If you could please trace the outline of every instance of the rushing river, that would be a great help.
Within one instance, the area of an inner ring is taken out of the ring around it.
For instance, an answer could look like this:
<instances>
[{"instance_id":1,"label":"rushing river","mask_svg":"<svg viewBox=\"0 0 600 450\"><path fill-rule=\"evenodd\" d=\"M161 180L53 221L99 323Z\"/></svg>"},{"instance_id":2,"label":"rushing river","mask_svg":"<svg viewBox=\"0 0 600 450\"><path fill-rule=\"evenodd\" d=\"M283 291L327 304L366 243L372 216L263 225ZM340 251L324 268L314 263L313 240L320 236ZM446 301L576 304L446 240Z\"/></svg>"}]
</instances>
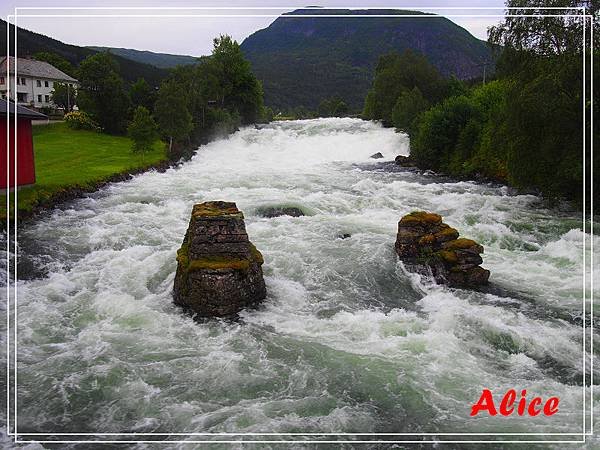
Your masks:
<instances>
[{"instance_id":1,"label":"rushing river","mask_svg":"<svg viewBox=\"0 0 600 450\"><path fill-rule=\"evenodd\" d=\"M579 213L546 209L535 195L513 195L506 187L454 181L399 168L391 162L397 154L408 154L407 137L373 123L352 119L324 119L271 124L260 129L250 127L201 148L191 161L162 173L147 173L68 204L20 230L18 302L18 428L20 432L86 432L389 433L430 432L581 433L583 394L591 394L582 384L582 263L584 234ZM268 297L260 308L243 312L239 320L195 322L171 303L176 251L181 243L193 204L209 200L235 201L245 215L249 237L263 253ZM481 292L439 287L405 271L395 256L393 245L399 217L415 209L435 210L452 226L485 246L484 267L491 270L491 287ZM468 417L483 388L490 388L497 397L511 388L561 400L559 413L551 417ZM262 206L302 207L307 216L263 218L255 212ZM375 151L385 154L381 161L369 158Z\"/></svg>"}]
</instances>

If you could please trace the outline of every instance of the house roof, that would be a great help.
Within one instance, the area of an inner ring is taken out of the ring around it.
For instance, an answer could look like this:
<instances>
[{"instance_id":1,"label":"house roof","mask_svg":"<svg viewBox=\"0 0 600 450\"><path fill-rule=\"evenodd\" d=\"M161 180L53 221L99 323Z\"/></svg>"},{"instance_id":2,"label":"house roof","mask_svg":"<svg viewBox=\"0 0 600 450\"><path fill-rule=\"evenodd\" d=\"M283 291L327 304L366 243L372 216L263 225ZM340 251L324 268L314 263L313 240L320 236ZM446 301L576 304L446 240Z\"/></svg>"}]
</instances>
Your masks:
<instances>
[{"instance_id":1,"label":"house roof","mask_svg":"<svg viewBox=\"0 0 600 450\"><path fill-rule=\"evenodd\" d=\"M19 117L35 119L47 119L47 116L32 110L19 105L17 105L17 116ZM10 102L4 99L0 99L0 116L7 116L7 110L9 110L11 117L14 117L15 111L15 107L14 102Z\"/></svg>"},{"instance_id":2,"label":"house roof","mask_svg":"<svg viewBox=\"0 0 600 450\"><path fill-rule=\"evenodd\" d=\"M17 74L36 78L43 78L71 82L77 82L77 80L58 69L52 65L44 61L40 61L22 58L17 58ZM15 58L11 56L9 57L2 57L0 64L0 73L7 73L7 61L10 57L10 73L14 75L15 62Z\"/></svg>"}]
</instances>

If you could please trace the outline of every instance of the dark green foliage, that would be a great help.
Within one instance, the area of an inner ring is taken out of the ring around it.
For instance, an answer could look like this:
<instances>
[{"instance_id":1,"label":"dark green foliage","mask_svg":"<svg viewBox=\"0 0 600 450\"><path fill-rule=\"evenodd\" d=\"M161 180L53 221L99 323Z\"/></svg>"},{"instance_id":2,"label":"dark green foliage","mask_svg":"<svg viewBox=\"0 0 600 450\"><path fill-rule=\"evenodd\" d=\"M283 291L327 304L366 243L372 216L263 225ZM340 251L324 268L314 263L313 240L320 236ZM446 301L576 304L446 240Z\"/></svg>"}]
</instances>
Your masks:
<instances>
[{"instance_id":1,"label":"dark green foliage","mask_svg":"<svg viewBox=\"0 0 600 450\"><path fill-rule=\"evenodd\" d=\"M529 65L528 70L515 76L516 82L507 97L506 129L511 131L511 138L507 139L508 145L507 166L510 182L521 187L536 187L553 197L562 196L574 198L580 197L583 183L582 134L583 113L582 108L582 80L581 59L566 57L539 59L535 65Z\"/></svg>"},{"instance_id":2,"label":"dark green foliage","mask_svg":"<svg viewBox=\"0 0 600 450\"><path fill-rule=\"evenodd\" d=\"M412 90L406 90L401 93L397 99L392 112L392 121L394 126L398 131L402 131L410 134L413 129L413 125L418 115L428 109L429 103L423 96L419 88L415 86Z\"/></svg>"},{"instance_id":3,"label":"dark green foliage","mask_svg":"<svg viewBox=\"0 0 600 450\"><path fill-rule=\"evenodd\" d=\"M63 57L57 54L51 52L43 51L34 54L34 59L47 62L63 72L68 75L74 77L75 75L75 69L72 64Z\"/></svg>"},{"instance_id":4,"label":"dark green foliage","mask_svg":"<svg viewBox=\"0 0 600 450\"><path fill-rule=\"evenodd\" d=\"M364 104L364 98L372 83L374 69L380 56L392 52L401 53L408 49L418 50L424 54L444 76L456 75L460 80L482 76L482 63L486 62L493 66L493 58L489 47L450 20L440 16L422 17L423 13L412 11L388 10L321 10L314 8L309 10L300 10L284 15L273 22L270 26L251 35L242 44L241 48L251 63L254 71L263 84L265 92L265 103L277 112L291 111L300 106L315 112L321 100L336 96L344 99L353 114L360 112ZM416 17L364 17L348 18L290 17L300 13L309 14L370 15L413 15Z\"/></svg>"},{"instance_id":5,"label":"dark green foliage","mask_svg":"<svg viewBox=\"0 0 600 450\"><path fill-rule=\"evenodd\" d=\"M161 53L124 48L113 48L105 47L89 46L89 48L102 52L103 51L109 51L113 54L139 63L148 64L159 68L166 69L174 68L180 65L193 65L198 63L198 58L192 56Z\"/></svg>"},{"instance_id":6,"label":"dark green foliage","mask_svg":"<svg viewBox=\"0 0 600 450\"><path fill-rule=\"evenodd\" d=\"M538 190L550 199L565 198L581 202L584 178L584 154L598 171L598 159L590 161L589 137L584 148L583 131L590 131L590 97L583 98L583 75L582 58L587 57L589 70L589 51L583 53L581 21L566 17L532 18L512 17L491 30L490 37L494 43L506 45L498 61L497 81L465 91L453 89L457 93L419 116L411 136L411 155L420 167L429 168L451 174L471 176L477 174L505 181L519 188ZM509 0L508 6L540 6L534 1ZM580 6L585 2L564 1L560 5L571 7ZM597 90L592 93L596 110L600 97ZM586 104L587 120L584 122L583 108ZM587 78L587 91L589 96L590 90L588 71ZM542 11L528 10L527 14L536 14ZM594 64L600 61L596 56Z\"/></svg>"},{"instance_id":7,"label":"dark green foliage","mask_svg":"<svg viewBox=\"0 0 600 450\"><path fill-rule=\"evenodd\" d=\"M245 58L238 43L225 34L214 40L214 47L209 63L213 74L218 80L217 95L221 106L232 111L237 111L243 124L254 123L259 119L263 104L263 94L261 85L252 72L250 64Z\"/></svg>"},{"instance_id":8,"label":"dark green foliage","mask_svg":"<svg viewBox=\"0 0 600 450\"><path fill-rule=\"evenodd\" d=\"M127 130L129 137L133 140L132 151L135 153L141 153L143 162L145 153L152 151L155 142L158 136L157 130L157 126L148 109L142 106L138 106L135 110L133 115L133 119L130 123Z\"/></svg>"},{"instance_id":9,"label":"dark green foliage","mask_svg":"<svg viewBox=\"0 0 600 450\"><path fill-rule=\"evenodd\" d=\"M318 117L342 117L347 116L350 112L348 105L341 98L337 97L333 97L328 99L323 100L319 105L317 112Z\"/></svg>"},{"instance_id":10,"label":"dark green foliage","mask_svg":"<svg viewBox=\"0 0 600 450\"><path fill-rule=\"evenodd\" d=\"M169 80L161 85L156 103L154 109L154 114L156 118L160 132L169 140L169 150L171 150L173 141L181 141L189 137L194 125L186 101L186 93L181 86L177 84L174 80Z\"/></svg>"},{"instance_id":11,"label":"dark green foliage","mask_svg":"<svg viewBox=\"0 0 600 450\"><path fill-rule=\"evenodd\" d=\"M502 120L506 114L506 103L508 94L512 86L508 81L495 81L485 85L481 85L469 91L464 95L450 97L419 116L414 125L411 135L411 155L420 167L431 169L460 176L472 176L479 175L498 180L506 180L506 125Z\"/></svg>"},{"instance_id":12,"label":"dark green foliage","mask_svg":"<svg viewBox=\"0 0 600 450\"><path fill-rule=\"evenodd\" d=\"M78 106L100 124L103 130L109 133L121 133L125 131L129 106L129 98L125 89L124 80L120 77L118 64L109 53L99 53L86 58L80 65L78 71L79 86L78 95Z\"/></svg>"},{"instance_id":13,"label":"dark green foliage","mask_svg":"<svg viewBox=\"0 0 600 450\"><path fill-rule=\"evenodd\" d=\"M253 74L249 64L244 58L237 43L228 36L221 36L215 40L212 56L200 58L198 65L180 66L173 70L169 80L161 85L155 107L155 115L163 135L176 141L202 142L217 135L224 135L235 131L239 126L264 120L269 114L264 108L260 83Z\"/></svg>"},{"instance_id":14,"label":"dark green foliage","mask_svg":"<svg viewBox=\"0 0 600 450\"><path fill-rule=\"evenodd\" d=\"M429 63L425 57L411 51L406 51L401 55L393 53L381 57L375 71L375 77L373 85L366 98L363 114L365 118L383 121L384 125L389 126L393 125L392 113L398 99L404 91L411 91L416 87L425 101L432 104L442 99L448 90L448 83L433 65Z\"/></svg>"},{"instance_id":15,"label":"dark green foliage","mask_svg":"<svg viewBox=\"0 0 600 450\"><path fill-rule=\"evenodd\" d=\"M132 84L129 92L131 103L133 108L137 108L138 106L142 106L148 110L152 110L154 104L156 100L155 90L148 84L144 78L139 78L136 82Z\"/></svg>"},{"instance_id":16,"label":"dark green foliage","mask_svg":"<svg viewBox=\"0 0 600 450\"><path fill-rule=\"evenodd\" d=\"M73 87L66 83L54 82L53 89L51 96L53 102L59 107L64 109L65 113L70 112L72 108L77 102L77 90Z\"/></svg>"}]
</instances>

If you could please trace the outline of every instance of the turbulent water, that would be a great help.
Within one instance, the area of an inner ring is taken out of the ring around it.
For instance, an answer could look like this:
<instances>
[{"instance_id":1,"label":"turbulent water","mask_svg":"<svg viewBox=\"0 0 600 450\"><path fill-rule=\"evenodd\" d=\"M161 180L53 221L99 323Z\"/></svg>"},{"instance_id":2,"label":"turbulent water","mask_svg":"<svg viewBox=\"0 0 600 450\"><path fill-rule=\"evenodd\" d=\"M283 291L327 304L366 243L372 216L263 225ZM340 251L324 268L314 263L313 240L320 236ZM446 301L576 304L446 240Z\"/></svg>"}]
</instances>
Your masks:
<instances>
[{"instance_id":1,"label":"turbulent water","mask_svg":"<svg viewBox=\"0 0 600 450\"><path fill-rule=\"evenodd\" d=\"M146 173L71 203L20 230L18 303L18 428L19 432L344 433L581 433L583 393L589 405L589 388L582 387L582 264L584 236L580 214L546 209L534 195L512 195L506 187L454 181L399 168L391 163L396 154L408 154L408 138L373 123L352 119L322 119L272 124L259 129L251 127L202 147L191 161L164 173ZM243 312L239 320L195 322L171 303L176 251L181 243L193 204L209 200L235 201L244 214L249 237L263 253L268 297L260 308ZM447 223L486 246L483 266L491 270L491 287L483 292L449 289L406 272L395 256L393 245L399 217L418 208L440 213ZM470 408L485 387L498 396L513 387L544 397L560 396L560 412L551 417L469 417ZM264 206L294 206L305 210L305 217L261 218L256 211ZM376 152L384 153L385 160L369 159ZM589 271L590 235L586 250ZM413 436L386 439L419 439Z\"/></svg>"}]
</instances>

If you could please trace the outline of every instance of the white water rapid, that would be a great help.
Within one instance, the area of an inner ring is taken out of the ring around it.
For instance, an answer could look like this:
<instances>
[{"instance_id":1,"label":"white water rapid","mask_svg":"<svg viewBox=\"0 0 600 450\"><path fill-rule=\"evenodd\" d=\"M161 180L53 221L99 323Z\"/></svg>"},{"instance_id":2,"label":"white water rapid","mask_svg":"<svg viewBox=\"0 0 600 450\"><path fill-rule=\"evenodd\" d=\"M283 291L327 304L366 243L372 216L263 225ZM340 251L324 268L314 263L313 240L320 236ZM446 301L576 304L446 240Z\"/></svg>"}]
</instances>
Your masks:
<instances>
[{"instance_id":1,"label":"white water rapid","mask_svg":"<svg viewBox=\"0 0 600 450\"><path fill-rule=\"evenodd\" d=\"M245 128L229 137L203 146L191 161L162 173L146 173L65 205L20 230L18 301L18 432L264 432L361 433L393 432L581 433L583 394L590 403L589 388L582 387L582 280L583 234L580 214L548 209L533 195L512 195L506 187L453 181L396 167L392 162L396 154L408 154L407 137L373 123L352 119L319 119ZM242 312L240 320L195 322L171 303L176 257L194 203L210 200L235 201L244 214L249 237L264 254L268 297L260 308ZM485 246L484 267L491 270L491 287L483 293L437 286L405 272L395 255L393 246L399 217L417 208L441 213L446 223ZM551 417L469 417L470 408L485 387L500 395L511 388L560 399L560 412ZM264 218L255 213L259 207L284 205L301 207L307 216ZM369 159L377 151L386 157L382 160ZM589 272L589 233L586 248Z\"/></svg>"}]
</instances>

